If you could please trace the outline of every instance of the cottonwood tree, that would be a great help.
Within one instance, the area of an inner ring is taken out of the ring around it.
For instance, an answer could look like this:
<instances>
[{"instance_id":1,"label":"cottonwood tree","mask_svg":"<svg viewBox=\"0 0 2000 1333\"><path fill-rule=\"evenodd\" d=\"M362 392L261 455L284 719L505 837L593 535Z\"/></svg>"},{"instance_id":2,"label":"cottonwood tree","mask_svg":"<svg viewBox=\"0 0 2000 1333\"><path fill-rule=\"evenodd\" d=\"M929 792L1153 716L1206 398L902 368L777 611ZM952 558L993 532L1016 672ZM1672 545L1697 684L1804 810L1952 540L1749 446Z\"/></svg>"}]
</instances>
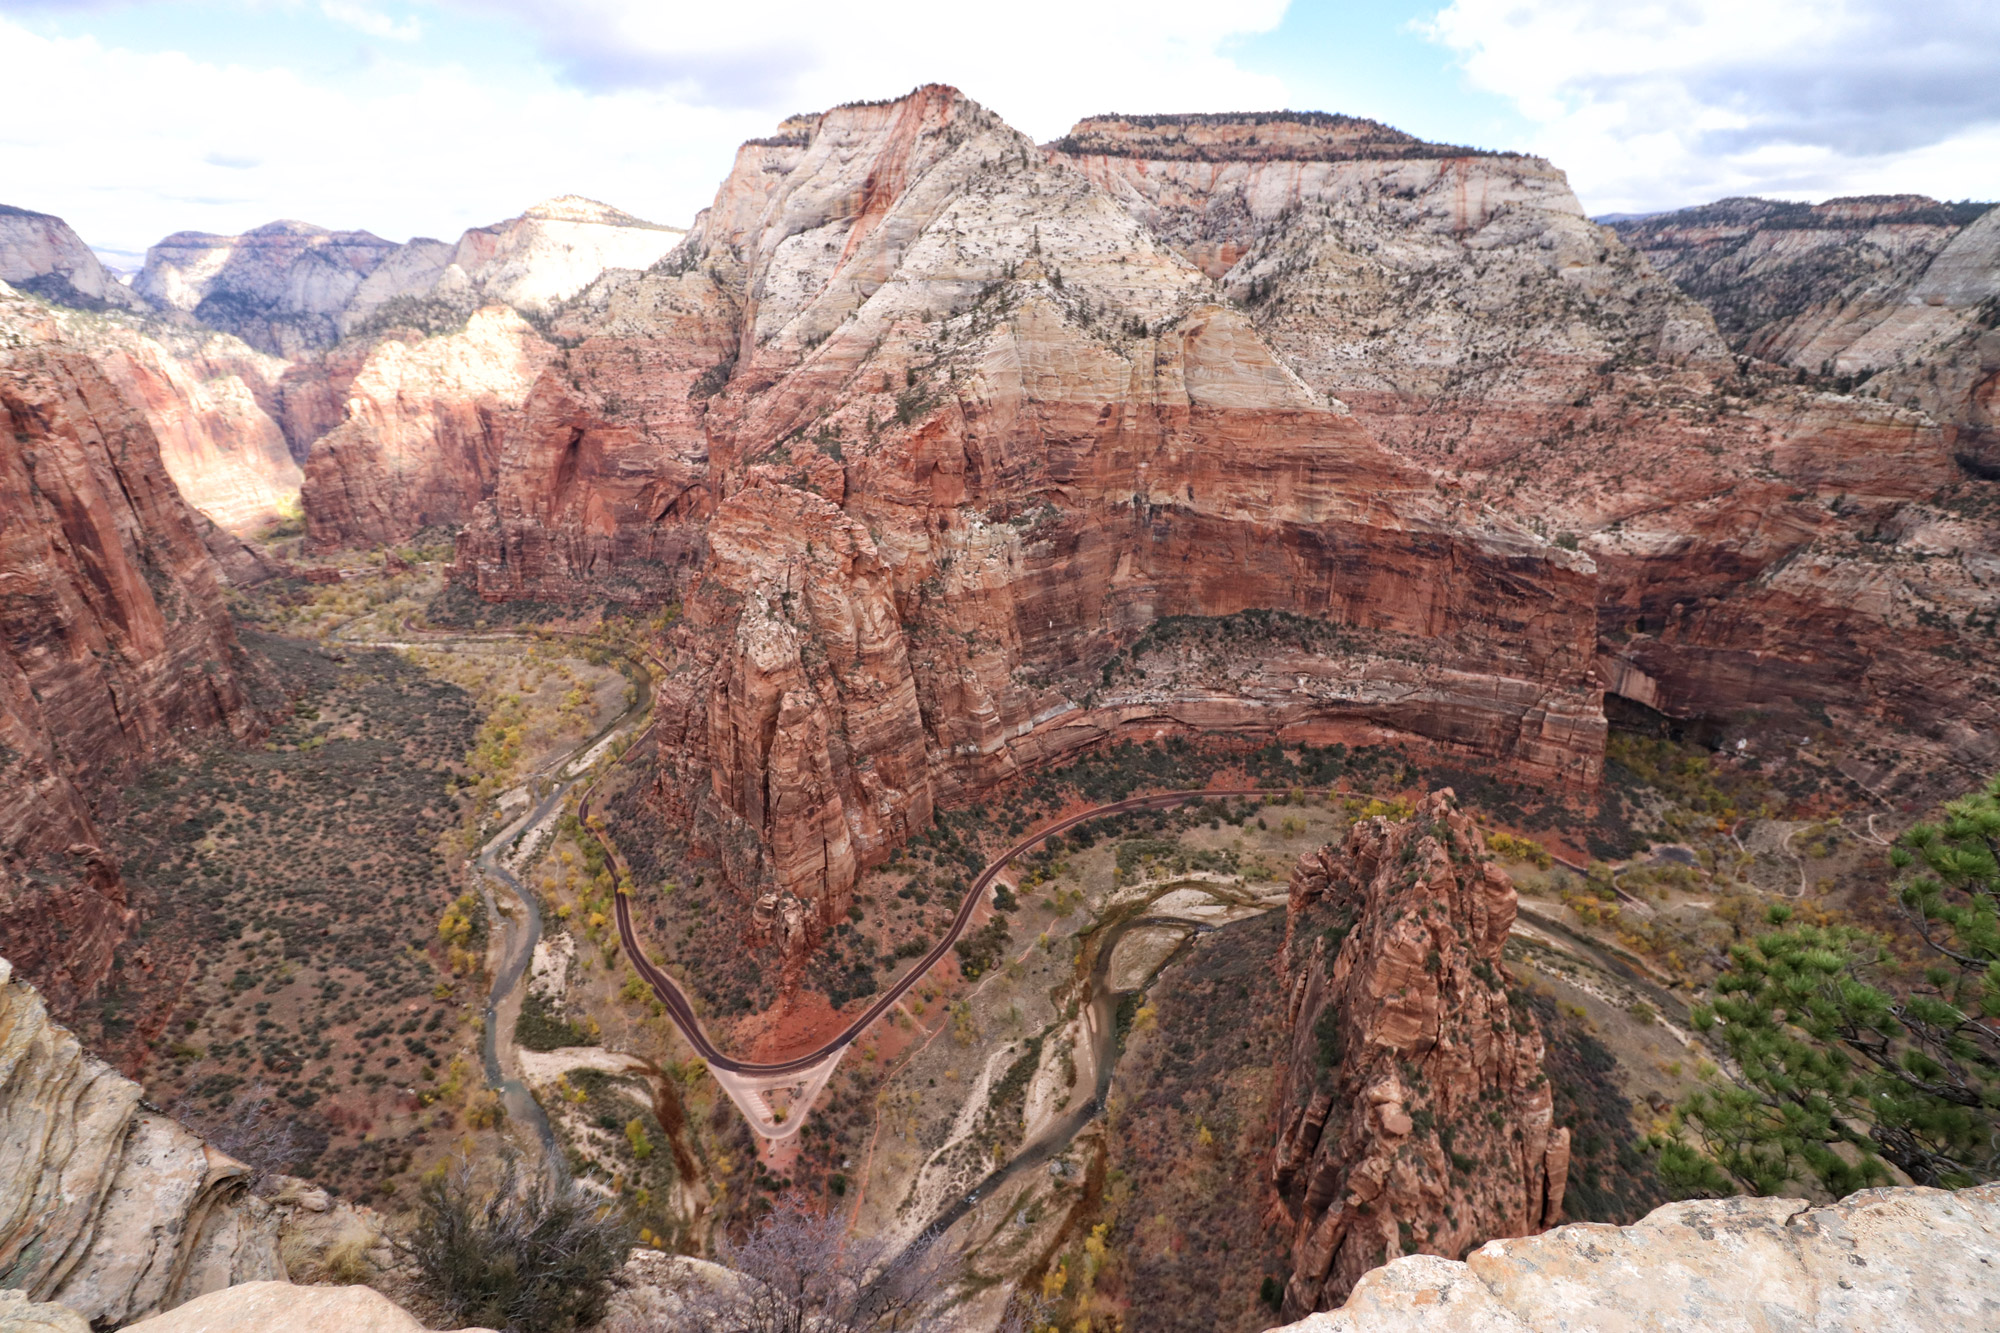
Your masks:
<instances>
[{"instance_id":1,"label":"cottonwood tree","mask_svg":"<svg viewBox=\"0 0 2000 1333\"><path fill-rule=\"evenodd\" d=\"M1919 1185L1959 1187L2000 1178L2000 778L1985 788L1946 806L1941 820L1912 826L1892 848L1895 902L1919 941L1916 961L1898 957L1884 937L1851 926L1794 924L1789 908L1771 908L1772 932L1731 950L1731 967L1716 980L1713 1002L1693 1011L1697 1028L1717 1035L1737 1067L1734 1075L1688 1097L1677 1117L1689 1135L1659 1140L1661 1176L1682 1194L1719 1194L1736 1187L1772 1194L1790 1182L1813 1183L1836 1197L1890 1179L1886 1161Z\"/></svg>"}]
</instances>

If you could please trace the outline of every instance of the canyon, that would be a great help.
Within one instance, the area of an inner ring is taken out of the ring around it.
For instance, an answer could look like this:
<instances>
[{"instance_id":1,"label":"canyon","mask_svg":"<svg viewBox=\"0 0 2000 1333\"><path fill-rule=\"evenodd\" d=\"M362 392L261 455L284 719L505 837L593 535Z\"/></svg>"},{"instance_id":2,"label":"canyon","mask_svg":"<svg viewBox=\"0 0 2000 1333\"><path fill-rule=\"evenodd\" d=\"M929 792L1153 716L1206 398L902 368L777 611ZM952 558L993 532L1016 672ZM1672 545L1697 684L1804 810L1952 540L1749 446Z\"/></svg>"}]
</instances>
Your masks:
<instances>
[{"instance_id":1,"label":"canyon","mask_svg":"<svg viewBox=\"0 0 2000 1333\"><path fill-rule=\"evenodd\" d=\"M1561 173L1543 159L1430 145L1351 118L1278 115L1086 120L1053 146L1211 273L1309 386L1338 398L1389 448L1451 482L1480 503L1590 555L1597 568L1598 675L1611 694L1713 730L1751 717L1828 711L1854 740L1854 780L1883 791L1933 762L1981 772L1994 758L1985 655L1965 649L1996 609L1984 581L1996 535L1961 441L1979 432L1978 393L1854 397L1841 382L1780 372L1769 340L1732 347L1699 299L1717 289L1670 265L1654 268L1643 228L1673 233L1669 218L1605 229L1587 219ZM1931 336L1977 347L1976 312L1999 283L1982 222L1970 225L1931 288L1879 298L1929 312ZM1813 300L1837 307L1843 295L1823 281Z\"/></svg>"},{"instance_id":2,"label":"canyon","mask_svg":"<svg viewBox=\"0 0 2000 1333\"><path fill-rule=\"evenodd\" d=\"M249 697L259 668L238 641L199 521L162 466L160 443L141 411L38 303L0 290L0 402L8 429L0 453L0 557L6 633L0 665L0 773L10 794L0 820L0 921L10 958L64 1008L96 992L116 968L146 969L146 952L120 948L136 922L117 864L107 855L92 813L94 799L157 759L180 752L188 735L223 728L248 740L261 726Z\"/></svg>"},{"instance_id":3,"label":"canyon","mask_svg":"<svg viewBox=\"0 0 2000 1333\"><path fill-rule=\"evenodd\" d=\"M47 300L73 343L88 349L145 416L161 442L165 465L185 498L227 532L249 538L298 516L302 491L320 491L309 506L308 540L321 547L384 544L461 523L491 490L499 439L551 349L530 325L611 266L647 267L683 235L587 199L567 196L544 202L505 222L466 231L455 245L422 238L398 245L370 235L281 221L236 237L179 232L153 247L130 288L114 279L62 219L15 208L0 212L0 280ZM335 433L320 464L311 463L317 441Z\"/></svg>"},{"instance_id":4,"label":"canyon","mask_svg":"<svg viewBox=\"0 0 2000 1333\"><path fill-rule=\"evenodd\" d=\"M1344 409L1302 384L1200 273L1095 187L954 90L929 87L890 105L841 108L750 145L671 265L589 291L557 333L579 342L546 370L502 456L497 493L461 537L456 573L489 600L684 602L671 643L682 666L663 687L661 797L719 850L750 849L726 871L746 896L772 895L807 949L844 912L857 870L881 862L943 802L1129 730L1249 728L1317 740L1395 730L1523 771L1589 785L1603 728L1591 688L1591 563L1467 504L1376 444ZM1181 671L1169 654L1114 661L1161 618L1228 615L1252 607L1309 615L1348 632L1307 652Z\"/></svg>"},{"instance_id":5,"label":"canyon","mask_svg":"<svg viewBox=\"0 0 2000 1333\"><path fill-rule=\"evenodd\" d=\"M0 782L0 1045L16 1052L0 1134L42 1145L1 1201L73 1195L60 1264L33 1256L27 1213L0 1219L0 1282L117 1323L230 1284L284 1278L279 1229L322 1224L247 1190L249 1169L153 1110L50 1020L149 990L125 1055L195 1032L199 1006L165 983L175 910L132 890L111 836L140 774L214 744L307 757L330 737L377 745L311 798L354 827L400 754L423 874L359 865L415 943L347 921L352 950L391 966L407 1025L350 1034L382 1062L340 1115L385 1188L417 1178L432 1126L572 1156L684 1249L781 1174L896 1236L939 1221L993 1262L988 1304L1043 1287L1073 1324L1140 1309L1116 1284L1159 1262L1193 1290L1209 1281L1171 1217L1124 1215L1139 1175L1180 1151L1264 1250L1222 1260L1243 1327L1424 1327L1430 1305L1538 1327L1531 1287L1581 1254L1659 1243L1701 1269L1691 1230L1781 1251L1827 1309L1821 1235L1934 1213L1973 1234L1992 1205L1907 1192L1781 1215L1760 1203L1678 1205L1615 1237L1664 1194L1621 1190L1606 1163L1649 1174L1634 1137L1705 1064L1685 1011L1768 897L1844 912L1793 840L1855 844L1840 892L1880 869L1874 814L1912 814L2000 763L2000 443L2000 210L1905 195L1796 205L1743 199L1601 226L1545 159L1428 142L1365 119L1309 113L1094 117L1040 146L952 87L794 117L752 142L685 233L570 195L445 243L278 222L235 236L175 233L122 285L58 217L0 208ZM1155 791L1211 786L1215 802L1055 839L1011 867L919 989L868 1035L792 1146L750 1143L617 957L643 937L730 1049L774 1059L837 1029L903 960L924 955L967 878L1034 827L1109 805L1104 771ZM489 1080L568 1099L557 1129L505 1125L425 1039L487 983L459 877L485 912L550 931L526 1028L499 986L476 1031L548 1029L532 1060L488 1042ZM515 774L529 664L558 639L623 671L547 706L580 729L561 781L589 781L589 805L559 810L555 771ZM271 627L318 636L298 652L353 691L384 682L443 720L425 742L277 680ZM486 722L383 652L463 638L518 664L474 669ZM319 1054L263 1052L302 1112L343 1084ZM143 1279L112 1259L150 1192L174 1198ZM1193 976L1239 1013L1240 1034L1148 998ZM1231 1056L1206 1107L1167 1080L1190 1045ZM525 918L460 853L507 847ZM250 968L280 928L216 916ZM351 1108L390 1086L402 1152ZM582 743L629 681L632 732ZM1765 824L1784 890L1751 882ZM638 937L604 934L610 896L642 922ZM221 792L205 760L175 818ZM263 811L247 771L213 804ZM722 954L734 991L685 975ZM319 936L362 899L336 885ZM1143 1122L1152 1157L1109 1140Z\"/></svg>"},{"instance_id":6,"label":"canyon","mask_svg":"<svg viewBox=\"0 0 2000 1333\"><path fill-rule=\"evenodd\" d=\"M1815 374L1873 398L1924 411L1937 421L1960 464L1990 481L2000 470L1994 415L2000 382L2000 219L1990 204L1940 202L1924 196L1900 195L1836 199L1814 206L1741 198L1615 224L1621 236L1667 277L1709 306L1733 349Z\"/></svg>"}]
</instances>

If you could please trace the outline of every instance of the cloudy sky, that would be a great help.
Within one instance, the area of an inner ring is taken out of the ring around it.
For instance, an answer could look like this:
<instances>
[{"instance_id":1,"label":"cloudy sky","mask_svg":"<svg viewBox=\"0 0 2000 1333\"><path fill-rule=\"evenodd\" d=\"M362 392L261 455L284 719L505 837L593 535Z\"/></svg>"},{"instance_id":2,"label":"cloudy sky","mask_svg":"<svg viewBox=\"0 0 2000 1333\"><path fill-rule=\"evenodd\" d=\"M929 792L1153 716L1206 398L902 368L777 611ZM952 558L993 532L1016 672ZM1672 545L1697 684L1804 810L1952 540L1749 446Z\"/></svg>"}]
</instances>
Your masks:
<instances>
[{"instance_id":1,"label":"cloudy sky","mask_svg":"<svg viewBox=\"0 0 2000 1333\"><path fill-rule=\"evenodd\" d=\"M953 82L1040 140L1093 113L1309 108L1372 116L1432 139L1543 153L1565 168L1590 212L1649 211L1743 193L1815 199L1846 193L1913 191L1951 198L2000 198L2000 5L1988 0L1281 0L1013 0L999 6L934 0L707 0L0 0L0 202L64 215L94 246L129 263L151 242L176 229L233 232L282 216L389 236L452 235L558 193L585 193L658 221L684 224L711 196L741 139L766 133L784 114L901 93L924 81Z\"/></svg>"}]
</instances>

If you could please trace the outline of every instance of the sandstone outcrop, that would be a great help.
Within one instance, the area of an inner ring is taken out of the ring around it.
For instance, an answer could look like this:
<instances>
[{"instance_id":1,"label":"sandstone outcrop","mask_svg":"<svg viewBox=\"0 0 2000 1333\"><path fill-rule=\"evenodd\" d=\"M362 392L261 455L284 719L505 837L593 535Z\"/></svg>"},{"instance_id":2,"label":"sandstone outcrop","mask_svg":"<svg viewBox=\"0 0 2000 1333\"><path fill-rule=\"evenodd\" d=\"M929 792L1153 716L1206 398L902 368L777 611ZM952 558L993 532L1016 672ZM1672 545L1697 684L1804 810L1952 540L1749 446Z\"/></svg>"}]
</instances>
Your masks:
<instances>
[{"instance_id":1,"label":"sandstone outcrop","mask_svg":"<svg viewBox=\"0 0 2000 1333\"><path fill-rule=\"evenodd\" d=\"M89 353L126 400L143 414L159 444L162 463L186 502L237 536L253 536L287 515L297 505L302 475L281 429L262 404L271 384L283 374L283 363L258 353L231 335L184 332L156 326L138 328L66 318L63 323L70 342Z\"/></svg>"},{"instance_id":2,"label":"sandstone outcrop","mask_svg":"<svg viewBox=\"0 0 2000 1333\"><path fill-rule=\"evenodd\" d=\"M927 823L934 803L1122 731L1215 727L1327 738L1403 732L1535 774L1593 782L1602 729L1590 676L1592 565L1456 498L1378 447L1343 408L1302 384L1204 277L1098 187L953 90L928 86L898 101L790 120L773 139L750 143L682 249L646 275L612 275L571 304L555 331L579 344L549 365L503 453L495 501L462 535L456 574L489 597L686 603L675 646L685 667L662 688L663 795L726 854L736 884L806 904L807 938L838 915L855 874ZM1219 672L1196 678L1161 657L1118 659L1162 617L1228 615L1256 608L1306 615L1350 633L1307 654L1279 635L1247 690Z\"/></svg>"},{"instance_id":3,"label":"sandstone outcrop","mask_svg":"<svg viewBox=\"0 0 2000 1333\"><path fill-rule=\"evenodd\" d=\"M74 1036L51 1020L41 997L0 958L0 1288L21 1289L31 1301L60 1303L100 1326L118 1326L231 1284L286 1277L279 1243L285 1236L350 1227L361 1219L302 1182L281 1180L263 1195L250 1193L253 1170L221 1153L175 1121L142 1106L140 1087L83 1051Z\"/></svg>"},{"instance_id":4,"label":"sandstone outcrop","mask_svg":"<svg viewBox=\"0 0 2000 1333\"><path fill-rule=\"evenodd\" d=\"M146 302L109 276L72 230L59 218L0 207L0 281L49 303L68 343L86 353L144 415L159 441L165 468L190 503L232 532L248 535L273 522L296 501L301 476L274 414L285 364L226 334L185 330L153 318Z\"/></svg>"},{"instance_id":5,"label":"sandstone outcrop","mask_svg":"<svg viewBox=\"0 0 2000 1333\"><path fill-rule=\"evenodd\" d=\"M492 489L501 441L552 348L515 311L541 318L610 268L646 269L684 235L592 201L564 196L502 223L467 231L455 245L421 238L399 247L364 233L333 233L295 223L272 224L240 237L178 235L154 247L139 285L181 322L227 329L281 357L237 378L260 412L242 414L239 454L265 457L274 429L310 476L304 499L312 539L321 549L399 541L432 524L458 524ZM242 492L242 470L211 462L174 473L191 498ZM233 393L225 374L200 378L211 394ZM202 506L235 528L228 507Z\"/></svg>"},{"instance_id":6,"label":"sandstone outcrop","mask_svg":"<svg viewBox=\"0 0 2000 1333\"><path fill-rule=\"evenodd\" d=\"M1585 217L1560 172L1541 159L1428 145L1346 118L1276 114L1088 120L1047 150L1088 174L1221 283L1285 360L1313 389L1336 396L1388 446L1539 532L1589 552L1599 571L1600 673L1613 691L1680 718L1829 715L1858 745L1904 752L1911 772L1951 761L1980 769L1995 758L1995 716L1978 646L1967 639L1995 609L1977 553L1996 544L1977 502L1940 509L1965 449L1915 395L1859 400L1737 358L1706 309L1654 271L1643 256ZM1888 758L1856 772L1873 786L1895 776Z\"/></svg>"},{"instance_id":7,"label":"sandstone outcrop","mask_svg":"<svg viewBox=\"0 0 2000 1333\"><path fill-rule=\"evenodd\" d=\"M0 1333L91 1333L90 1323L69 1307L57 1303L30 1301L25 1292L18 1289L0 1290Z\"/></svg>"},{"instance_id":8,"label":"sandstone outcrop","mask_svg":"<svg viewBox=\"0 0 2000 1333\"><path fill-rule=\"evenodd\" d=\"M1752 1333L1781 1329L1828 1333L1919 1333L2000 1326L2000 1186L1988 1185L1956 1193L1924 1188L1866 1190L1830 1206L1779 1198L1740 1198L1667 1204L1633 1226L1569 1225L1533 1238L1493 1241L1460 1262L1428 1256L1402 1257L1362 1278L1343 1308L1286 1326L1285 1333L1536 1333L1557 1329L1612 1333Z\"/></svg>"},{"instance_id":9,"label":"sandstone outcrop","mask_svg":"<svg viewBox=\"0 0 2000 1333\"><path fill-rule=\"evenodd\" d=\"M610 269L645 270L677 245L685 229L650 223L608 205L577 196L561 196L529 208L515 219L466 231L454 245L426 239L415 240L393 253L361 284L339 323L347 336L369 327L425 327L461 321L474 310L497 303L534 316L545 315Z\"/></svg>"},{"instance_id":10,"label":"sandstone outcrop","mask_svg":"<svg viewBox=\"0 0 2000 1333\"><path fill-rule=\"evenodd\" d=\"M1553 1125L1553 1094L1542 1068L1543 1040L1532 1014L1510 1002L1500 953L1516 914L1515 890L1505 874L1487 861L1480 832L1446 789L1425 796L1409 819L1368 818L1354 825L1343 847L1306 854L1292 874L1285 949L1292 1041L1277 1091L1278 1139L1271 1159L1277 1220L1294 1238L1284 1311L1293 1317L1339 1304L1365 1272L1398 1255L1421 1253L1456 1258L1492 1238L1529 1235L1559 1222L1568 1169L1569 1131Z\"/></svg>"},{"instance_id":11,"label":"sandstone outcrop","mask_svg":"<svg viewBox=\"0 0 2000 1333\"><path fill-rule=\"evenodd\" d=\"M337 1330L341 1333L421 1333L427 1326L382 1294L366 1286L304 1287L280 1281L253 1281L198 1296L173 1310L125 1327L143 1333L275 1333L296 1329ZM457 1333L492 1333L484 1329L462 1329Z\"/></svg>"},{"instance_id":12,"label":"sandstone outcrop","mask_svg":"<svg viewBox=\"0 0 2000 1333\"><path fill-rule=\"evenodd\" d=\"M143 413L121 393L92 357L64 337L46 306L0 291L0 594L0 787L10 794L0 805L0 932L14 961L43 986L59 1010L90 994L103 981L134 918L117 867L99 848L89 797L141 763L175 751L187 733L222 727L245 733L256 725L244 690L249 661L237 643L199 518L187 507L162 465L159 444Z\"/></svg>"},{"instance_id":13,"label":"sandstone outcrop","mask_svg":"<svg viewBox=\"0 0 2000 1333\"><path fill-rule=\"evenodd\" d=\"M108 272L96 256L61 218L0 204L0 282L60 304L87 309L142 308L146 303Z\"/></svg>"},{"instance_id":14,"label":"sandstone outcrop","mask_svg":"<svg viewBox=\"0 0 2000 1333\"><path fill-rule=\"evenodd\" d=\"M312 444L302 495L311 540L316 546L379 545L401 540L430 525L462 523L492 490L502 436L517 421L531 385L556 350L504 305L473 314L462 331L425 338L390 336L375 345L347 387L346 420Z\"/></svg>"},{"instance_id":15,"label":"sandstone outcrop","mask_svg":"<svg viewBox=\"0 0 2000 1333\"><path fill-rule=\"evenodd\" d=\"M1918 195L1836 199L1817 206L1742 198L1616 224L1619 233L1679 286L1714 311L1721 329L1739 351L1859 387L1864 395L1921 409L1939 421L1960 463L1989 480L2000 478L2000 214L1991 204L1944 203Z\"/></svg>"},{"instance_id":16,"label":"sandstone outcrop","mask_svg":"<svg viewBox=\"0 0 2000 1333\"><path fill-rule=\"evenodd\" d=\"M263 352L295 359L304 351L333 344L339 338L339 320L364 280L399 246L365 231L332 231L300 221L280 220L233 237L193 232L175 233L151 247L132 288L161 312L178 312L202 326L232 333Z\"/></svg>"},{"instance_id":17,"label":"sandstone outcrop","mask_svg":"<svg viewBox=\"0 0 2000 1333\"><path fill-rule=\"evenodd\" d=\"M303 361L347 338L401 329L429 333L456 327L482 305L503 304L539 316L611 267L647 268L675 245L683 232L644 221L592 200L564 195L499 224L467 230L456 244L421 237L401 245L362 231L333 231L297 221L277 221L234 237L180 232L153 246L132 288L159 310L239 336L261 351Z\"/></svg>"}]
</instances>

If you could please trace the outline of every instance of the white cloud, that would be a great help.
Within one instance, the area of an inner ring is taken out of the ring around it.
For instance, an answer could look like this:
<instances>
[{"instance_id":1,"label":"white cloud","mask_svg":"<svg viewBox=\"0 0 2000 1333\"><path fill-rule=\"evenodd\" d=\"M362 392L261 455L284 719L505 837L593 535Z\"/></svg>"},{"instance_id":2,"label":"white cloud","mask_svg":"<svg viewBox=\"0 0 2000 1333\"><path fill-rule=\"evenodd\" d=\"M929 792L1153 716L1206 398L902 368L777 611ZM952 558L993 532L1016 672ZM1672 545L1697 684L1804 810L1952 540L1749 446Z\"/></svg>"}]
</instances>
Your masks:
<instances>
[{"instance_id":1,"label":"white cloud","mask_svg":"<svg viewBox=\"0 0 2000 1333\"><path fill-rule=\"evenodd\" d=\"M1239 69L1220 49L1229 38L1273 30L1282 21L1289 0L1015 0L998 9L925 0L762 0L750 5L665 5L653 0L450 0L463 10L509 15L527 26L568 81L586 88L669 87L698 104L809 110L857 99L894 96L924 82L954 83L1038 138L1056 137L1081 115L1098 111L1275 108L1285 100L1282 81Z\"/></svg>"},{"instance_id":2,"label":"white cloud","mask_svg":"<svg viewBox=\"0 0 2000 1333\"><path fill-rule=\"evenodd\" d=\"M414 42L423 36L422 24L415 17L399 22L387 15L359 4L346 3L341 0L322 0L321 10L329 19L370 36L402 42Z\"/></svg>"},{"instance_id":3,"label":"white cloud","mask_svg":"<svg viewBox=\"0 0 2000 1333\"><path fill-rule=\"evenodd\" d=\"M1505 96L1541 127L1533 147L1565 168L1592 211L1635 210L1704 201L1734 192L1817 198L1855 192L1918 191L1946 197L2000 197L2000 156L1991 152L2000 113L2000 6L1981 0L1753 0L1454 0L1426 28L1432 37L1457 51L1473 85Z\"/></svg>"},{"instance_id":4,"label":"white cloud","mask_svg":"<svg viewBox=\"0 0 2000 1333\"><path fill-rule=\"evenodd\" d=\"M1018 0L1002 13L923 0L673 6L642 0L437 0L421 28L366 4L326 0L320 13L395 45L367 47L337 74L216 62L178 51L134 50L0 17L10 103L63 109L0 123L0 201L62 214L95 246L134 252L174 230L236 231L282 216L402 238L414 233L450 237L557 193L582 192L659 221L685 225L711 198L742 139L767 134L782 116L858 99L895 97L926 81L952 82L1040 140L1057 136L1080 116L1107 111L1221 110L1285 105L1283 81L1238 68L1223 49L1230 37L1275 27L1288 0ZM458 40L467 34L516 38L515 44ZM260 22L299 12L279 3Z\"/></svg>"},{"instance_id":5,"label":"white cloud","mask_svg":"<svg viewBox=\"0 0 2000 1333\"><path fill-rule=\"evenodd\" d=\"M0 48L9 52L9 97L23 106L62 106L62 115L17 118L0 126L0 200L65 216L90 243L133 252L178 229L234 232L282 216L338 227L364 227L399 240L414 233L454 238L461 229L507 217L542 198L571 191L595 196L655 220L684 224L713 193L737 140L768 131L768 116L702 109L653 93L589 94L519 70L484 79L458 66L375 61L338 80L314 81L289 70L213 64L176 52L137 52L104 47L92 38L46 38L0 19Z\"/></svg>"}]
</instances>

